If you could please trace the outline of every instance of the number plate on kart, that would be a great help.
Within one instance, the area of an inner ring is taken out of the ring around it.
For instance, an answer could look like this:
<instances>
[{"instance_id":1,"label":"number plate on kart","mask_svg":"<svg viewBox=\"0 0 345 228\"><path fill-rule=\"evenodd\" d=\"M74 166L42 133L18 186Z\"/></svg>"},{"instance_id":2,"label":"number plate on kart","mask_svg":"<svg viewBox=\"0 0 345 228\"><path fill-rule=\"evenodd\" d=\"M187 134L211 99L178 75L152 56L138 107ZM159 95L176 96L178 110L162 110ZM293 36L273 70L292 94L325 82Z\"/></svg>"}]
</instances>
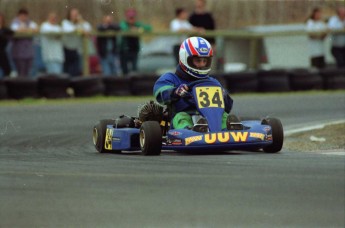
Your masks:
<instances>
[{"instance_id":1,"label":"number plate on kart","mask_svg":"<svg viewBox=\"0 0 345 228\"><path fill-rule=\"evenodd\" d=\"M224 101L223 97L222 88L218 86L209 86L205 87L196 87L195 90L196 95L199 109L204 108L214 108L212 107L220 108L224 108Z\"/></svg>"}]
</instances>

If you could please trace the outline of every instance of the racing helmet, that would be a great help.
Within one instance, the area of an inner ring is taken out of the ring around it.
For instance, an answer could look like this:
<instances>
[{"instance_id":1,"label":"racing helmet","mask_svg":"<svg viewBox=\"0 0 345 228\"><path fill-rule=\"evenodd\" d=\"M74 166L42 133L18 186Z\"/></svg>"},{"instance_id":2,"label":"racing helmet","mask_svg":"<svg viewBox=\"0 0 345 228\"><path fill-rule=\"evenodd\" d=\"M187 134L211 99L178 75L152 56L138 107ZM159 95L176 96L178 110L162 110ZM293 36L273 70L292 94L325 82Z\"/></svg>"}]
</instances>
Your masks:
<instances>
[{"instance_id":1,"label":"racing helmet","mask_svg":"<svg viewBox=\"0 0 345 228\"><path fill-rule=\"evenodd\" d=\"M190 75L190 76L194 77L198 79L202 79L207 77L211 69L212 58L213 56L213 51L210 43L205 39L201 37L190 37L183 41L180 47L179 54L179 64L183 71ZM193 59L200 58L206 60L206 65L202 67L197 67L194 63Z\"/></svg>"}]
</instances>

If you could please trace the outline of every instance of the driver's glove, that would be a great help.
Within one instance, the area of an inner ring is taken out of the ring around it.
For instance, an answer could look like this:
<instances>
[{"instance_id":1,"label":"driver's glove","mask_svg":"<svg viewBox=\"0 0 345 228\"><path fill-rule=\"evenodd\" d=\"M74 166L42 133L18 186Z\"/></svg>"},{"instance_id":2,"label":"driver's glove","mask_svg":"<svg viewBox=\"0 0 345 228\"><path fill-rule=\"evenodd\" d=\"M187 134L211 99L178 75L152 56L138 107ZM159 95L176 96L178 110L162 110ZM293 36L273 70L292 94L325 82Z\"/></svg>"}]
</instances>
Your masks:
<instances>
[{"instance_id":1,"label":"driver's glove","mask_svg":"<svg viewBox=\"0 0 345 228\"><path fill-rule=\"evenodd\" d=\"M189 88L188 87L186 84L182 84L178 87L177 87L174 93L178 96L181 97L185 97L188 93Z\"/></svg>"}]
</instances>

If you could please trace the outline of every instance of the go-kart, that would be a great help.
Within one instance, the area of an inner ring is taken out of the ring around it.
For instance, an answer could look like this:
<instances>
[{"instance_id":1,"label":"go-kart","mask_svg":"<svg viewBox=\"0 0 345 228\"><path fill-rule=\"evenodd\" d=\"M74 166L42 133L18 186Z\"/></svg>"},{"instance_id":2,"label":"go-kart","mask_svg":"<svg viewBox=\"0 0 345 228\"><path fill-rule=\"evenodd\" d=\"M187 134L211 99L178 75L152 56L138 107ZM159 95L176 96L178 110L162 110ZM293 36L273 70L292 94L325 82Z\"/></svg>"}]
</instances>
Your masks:
<instances>
[{"instance_id":1,"label":"go-kart","mask_svg":"<svg viewBox=\"0 0 345 228\"><path fill-rule=\"evenodd\" d=\"M249 151L258 150L262 150L268 153L274 153L279 152L282 148L284 137L282 124L280 120L276 118L255 118L249 119L240 117L238 122L228 123L227 129L222 129L222 117L224 110L224 100L221 87L216 82L208 80L199 80L187 85L191 91L187 101L194 104L199 115L192 119L203 118L207 123L200 124L203 131L196 131L197 128L187 129L176 129L170 124L171 116L168 109L164 110L162 106L152 101L145 105L151 105L151 109L144 105L139 113L139 117L131 117L123 115L115 119L108 119L102 120L93 127L93 142L98 152L102 153L107 152L136 151L141 150L142 155L160 155L162 150L185 151L193 150L208 151L220 151L243 150ZM145 117L140 117L141 112L147 111ZM156 112L154 115L149 112Z\"/></svg>"}]
</instances>

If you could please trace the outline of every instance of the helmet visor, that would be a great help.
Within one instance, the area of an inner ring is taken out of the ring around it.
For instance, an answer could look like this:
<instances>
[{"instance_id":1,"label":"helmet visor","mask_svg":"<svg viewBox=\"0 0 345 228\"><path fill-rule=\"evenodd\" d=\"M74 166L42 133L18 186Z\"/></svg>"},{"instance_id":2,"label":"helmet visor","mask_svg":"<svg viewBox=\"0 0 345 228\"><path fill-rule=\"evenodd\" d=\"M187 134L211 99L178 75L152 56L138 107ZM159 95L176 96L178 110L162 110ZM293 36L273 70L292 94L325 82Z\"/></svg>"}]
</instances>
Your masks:
<instances>
[{"instance_id":1,"label":"helmet visor","mask_svg":"<svg viewBox=\"0 0 345 228\"><path fill-rule=\"evenodd\" d=\"M206 70L210 69L212 61L212 57L203 57L195 56L191 56L187 58L187 61L188 65L195 69L202 70Z\"/></svg>"}]
</instances>

